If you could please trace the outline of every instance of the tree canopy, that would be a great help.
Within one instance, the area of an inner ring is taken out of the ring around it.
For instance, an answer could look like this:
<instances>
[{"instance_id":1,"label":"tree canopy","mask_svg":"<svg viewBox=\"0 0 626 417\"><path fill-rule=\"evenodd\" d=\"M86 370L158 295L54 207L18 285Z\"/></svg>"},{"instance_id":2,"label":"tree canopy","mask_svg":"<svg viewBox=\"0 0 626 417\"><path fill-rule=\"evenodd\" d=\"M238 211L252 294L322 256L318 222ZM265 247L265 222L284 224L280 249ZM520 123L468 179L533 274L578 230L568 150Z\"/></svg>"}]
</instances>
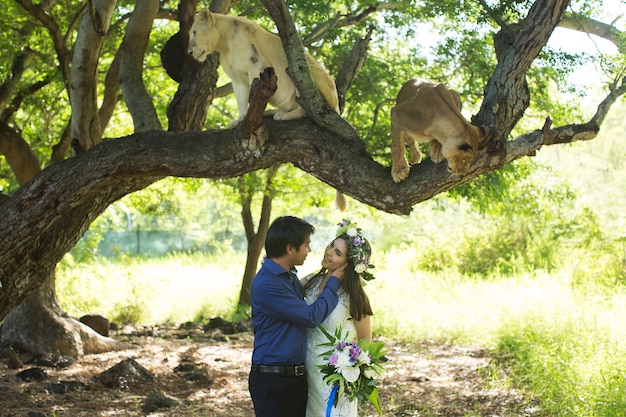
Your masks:
<instances>
[{"instance_id":1,"label":"tree canopy","mask_svg":"<svg viewBox=\"0 0 626 417\"><path fill-rule=\"evenodd\" d=\"M623 32L604 13L602 1L534 0L466 3L454 0L423 4L412 2L329 2L322 7L317 2L272 0L253 2L212 1L212 11L243 14L279 31L288 58L290 73L308 117L281 123L253 114L236 129L228 129L208 113L233 111L217 98L229 91L228 86L219 85L218 55L200 65L185 54L188 29L198 6L195 1L181 0L176 9L169 2L156 0L68 2L17 0L8 3L2 18L3 48L0 82L0 172L0 319L51 276L57 263L75 244L94 219L116 200L168 176L204 178L232 178L288 162L339 191L373 207L390 213L405 214L420 202L493 173L520 158L531 156L542 147L592 139L596 136L611 105L626 92ZM492 134L481 146L477 160L465 175L455 175L428 159L413 167L407 180L394 184L390 172L389 109L403 81L418 76L440 81L460 92L465 110L473 112L472 124L489 126ZM564 53L545 46L558 25L608 39L616 45L618 54L597 57L606 75L603 97L595 104L595 113L589 117L577 109L578 101L566 102L564 93L576 93L567 76L591 57ZM344 106L341 116L327 110L314 87L304 59L303 44L335 77ZM427 34L439 35L431 50L423 46L433 41Z\"/></svg>"}]
</instances>

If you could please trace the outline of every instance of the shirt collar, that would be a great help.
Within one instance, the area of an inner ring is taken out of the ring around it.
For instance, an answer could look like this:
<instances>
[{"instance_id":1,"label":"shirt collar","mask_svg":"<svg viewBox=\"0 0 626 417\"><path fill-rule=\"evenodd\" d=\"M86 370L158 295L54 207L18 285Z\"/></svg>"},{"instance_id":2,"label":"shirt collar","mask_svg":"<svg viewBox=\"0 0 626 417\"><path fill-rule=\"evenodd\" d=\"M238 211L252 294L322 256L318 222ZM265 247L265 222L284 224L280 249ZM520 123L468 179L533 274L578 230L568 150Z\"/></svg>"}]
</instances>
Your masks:
<instances>
[{"instance_id":1,"label":"shirt collar","mask_svg":"<svg viewBox=\"0 0 626 417\"><path fill-rule=\"evenodd\" d=\"M269 271L275 275L287 274L288 271L285 271L285 269L281 266L275 262L268 258L266 258L263 263L263 266L269 270ZM297 275L297 271L295 267L294 268L293 266L289 272L292 274Z\"/></svg>"}]
</instances>

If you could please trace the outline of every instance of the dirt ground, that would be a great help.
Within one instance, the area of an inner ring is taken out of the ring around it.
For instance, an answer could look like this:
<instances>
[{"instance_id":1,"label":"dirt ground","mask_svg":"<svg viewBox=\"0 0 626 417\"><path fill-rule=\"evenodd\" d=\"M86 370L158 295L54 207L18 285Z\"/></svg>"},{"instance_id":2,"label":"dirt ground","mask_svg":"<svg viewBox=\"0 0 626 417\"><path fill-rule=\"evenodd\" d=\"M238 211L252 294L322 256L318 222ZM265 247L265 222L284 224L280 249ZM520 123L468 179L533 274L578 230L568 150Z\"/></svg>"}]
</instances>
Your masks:
<instances>
[{"instance_id":1,"label":"dirt ground","mask_svg":"<svg viewBox=\"0 0 626 417\"><path fill-rule=\"evenodd\" d=\"M113 336L132 344L128 350L86 356L66 367L55 367L27 364L17 369L7 358L0 363L0 417L163 416L199 416L254 417L253 411L247 388L247 379L253 339L250 332L225 335L219 330L206 331L199 328L158 328L125 329ZM388 348L387 372L379 382L380 400L384 416L434 416L485 417L540 416L540 412L532 400L502 383L500 371L494 372L493 362L480 347L458 347L433 343L411 343L383 340ZM107 386L99 375L129 358L149 372L148 380L138 381L131 377L118 381L120 386ZM360 406L360 417L378 416L375 409L368 404ZM33 378L25 378L23 372L34 368L41 369Z\"/></svg>"}]
</instances>

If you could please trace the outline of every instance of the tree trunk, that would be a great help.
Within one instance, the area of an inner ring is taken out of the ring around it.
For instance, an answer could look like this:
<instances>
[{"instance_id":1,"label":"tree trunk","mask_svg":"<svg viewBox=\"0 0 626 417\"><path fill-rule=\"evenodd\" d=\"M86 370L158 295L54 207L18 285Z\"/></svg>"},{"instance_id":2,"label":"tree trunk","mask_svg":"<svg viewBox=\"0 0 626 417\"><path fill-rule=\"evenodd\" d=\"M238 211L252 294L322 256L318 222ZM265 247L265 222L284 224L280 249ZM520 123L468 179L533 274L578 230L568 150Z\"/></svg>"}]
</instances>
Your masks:
<instances>
[{"instance_id":1,"label":"tree trunk","mask_svg":"<svg viewBox=\"0 0 626 417\"><path fill-rule=\"evenodd\" d=\"M263 231L260 223L258 233L253 233L252 237L247 239L247 245L248 243L246 262L238 302L238 306L250 305L250 296L249 292L251 283L258 269L258 263L264 243L267 232L267 228ZM250 207L250 200L242 205L242 217L244 224L249 224L253 223ZM269 205L271 206L271 201L269 201Z\"/></svg>"},{"instance_id":2,"label":"tree trunk","mask_svg":"<svg viewBox=\"0 0 626 417\"><path fill-rule=\"evenodd\" d=\"M266 183L262 205L258 229L255 234L251 206L251 194L248 194L242 201L242 217L248 245L246 263L239 296L238 305L241 306L250 304L250 296L249 291L252 280L256 274L259 260L262 251L269 226L273 199L275 191L272 186L272 182L278 170L279 166L277 165L267 170L266 175Z\"/></svg>"},{"instance_id":3,"label":"tree trunk","mask_svg":"<svg viewBox=\"0 0 626 417\"><path fill-rule=\"evenodd\" d=\"M11 348L17 352L25 352L33 354L40 354L49 353L77 358L84 354L97 353L128 347L113 339L102 336L72 317L68 316L59 306L55 292L55 278L53 270L49 276L40 287L31 294L5 317L2 327L2 337L0 343L0 350Z\"/></svg>"},{"instance_id":4,"label":"tree trunk","mask_svg":"<svg viewBox=\"0 0 626 417\"><path fill-rule=\"evenodd\" d=\"M75 357L88 353L97 353L121 347L118 342L101 336L65 313L58 304L55 292L55 267L63 255L42 249L49 245L61 248L66 252L73 247L102 210L103 204L103 196L94 196L88 201L74 206L69 210L74 214L58 223L38 228L36 242L29 243L31 253L28 258L16 259L12 257L3 259L4 266L10 266L18 263L25 269L20 273L13 274L0 273L1 283L6 284L9 279L14 280L15 286L9 285L0 286L0 294L9 298L23 301L9 312L10 304L0 308L6 316L2 329L0 344L2 348L14 347L22 352L62 354ZM17 249L17 253L23 253L25 247L13 240L7 243ZM67 207L64 199L57 199L53 205L57 207ZM120 199L126 193L123 186L117 193ZM22 229L16 224L12 224L18 230ZM23 295L31 292L25 300ZM2 207L10 205L8 200ZM62 162L48 169L64 164ZM31 183L37 183L37 176Z\"/></svg>"},{"instance_id":5,"label":"tree trunk","mask_svg":"<svg viewBox=\"0 0 626 417\"><path fill-rule=\"evenodd\" d=\"M0 348L14 347L16 350L33 353L52 353L78 357L87 353L96 353L116 348L120 344L111 339L103 337L78 321L68 316L58 304L55 289L55 268L47 270L33 270L33 274L41 275L32 281L43 281L41 286L6 316L0 338ZM123 84L125 94L133 97L127 101L138 131L160 129L154 108L146 93L141 79L143 59L153 19L158 9L158 0L141 0L138 4L127 26L127 33L121 48L122 73L125 78ZM100 142L100 124L93 126L99 118L95 108L88 107L81 109L83 117L71 125L74 133L81 131L81 137L89 139L80 141L80 150L85 150ZM91 82L90 67L97 68L98 46L93 56L88 50L76 54L82 57L84 64L80 71L83 82ZM101 40L109 22L98 21L98 26L90 28L88 42L94 42L94 37ZM40 170L37 163L37 171L13 168L21 184L33 178ZM84 106L88 103L95 103L95 97L91 97L84 91L77 91L73 102ZM60 141L56 158L61 159L64 155L63 143L67 145L67 141ZM96 16L87 14L83 18L83 24ZM10 159L30 162L26 156L20 154L21 158ZM102 3L107 6L112 8L115 2ZM117 75L117 63L112 73ZM146 15L150 17L148 24L145 23ZM95 69L92 75L95 83ZM133 106L137 100L139 104ZM137 109L144 109L140 113Z\"/></svg>"}]
</instances>

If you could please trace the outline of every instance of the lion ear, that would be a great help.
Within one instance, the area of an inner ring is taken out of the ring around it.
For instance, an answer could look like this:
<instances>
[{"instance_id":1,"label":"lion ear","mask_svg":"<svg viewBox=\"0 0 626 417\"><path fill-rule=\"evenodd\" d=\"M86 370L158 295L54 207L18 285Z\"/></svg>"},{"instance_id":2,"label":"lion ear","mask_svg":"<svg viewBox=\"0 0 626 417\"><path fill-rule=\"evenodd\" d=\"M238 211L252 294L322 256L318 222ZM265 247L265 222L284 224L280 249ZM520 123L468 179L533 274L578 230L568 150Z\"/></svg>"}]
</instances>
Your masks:
<instances>
[{"instance_id":1,"label":"lion ear","mask_svg":"<svg viewBox=\"0 0 626 417\"><path fill-rule=\"evenodd\" d=\"M206 22L210 19L209 18L211 15L210 11L206 8L203 8L199 10L198 14L200 21Z\"/></svg>"}]
</instances>

